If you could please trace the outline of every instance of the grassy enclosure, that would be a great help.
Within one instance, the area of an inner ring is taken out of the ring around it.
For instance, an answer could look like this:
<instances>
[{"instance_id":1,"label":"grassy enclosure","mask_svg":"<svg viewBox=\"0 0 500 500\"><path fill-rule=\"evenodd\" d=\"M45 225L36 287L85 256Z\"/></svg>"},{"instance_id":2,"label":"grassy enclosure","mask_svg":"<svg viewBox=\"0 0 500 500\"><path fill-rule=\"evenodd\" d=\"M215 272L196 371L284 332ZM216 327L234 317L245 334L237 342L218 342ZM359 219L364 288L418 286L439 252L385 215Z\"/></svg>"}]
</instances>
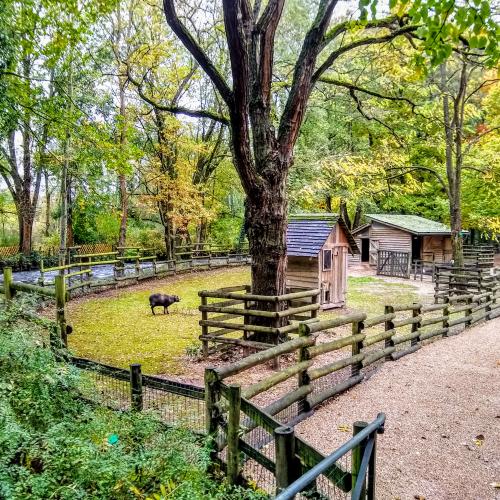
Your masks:
<instances>
[{"instance_id":1,"label":"grassy enclosure","mask_svg":"<svg viewBox=\"0 0 500 500\"><path fill-rule=\"evenodd\" d=\"M200 319L198 291L247 283L251 280L248 266L179 276L142 284L136 287L107 292L101 295L79 299L68 304L69 322L75 329L69 339L69 346L77 355L120 367L127 367L130 363L141 362L145 373L183 375L186 370L182 361L187 351L195 351L201 344L198 338L201 332L198 323ZM412 283L388 282L382 279L371 277L350 277L348 283L347 310L352 311L360 310L370 313L382 313L384 303L400 303L413 302L419 298L419 288ZM156 308L156 316L152 315L148 300L150 293L178 294L182 301L171 306L169 315L163 315L162 308ZM322 319L345 313L346 308L320 313Z\"/></svg>"}]
</instances>

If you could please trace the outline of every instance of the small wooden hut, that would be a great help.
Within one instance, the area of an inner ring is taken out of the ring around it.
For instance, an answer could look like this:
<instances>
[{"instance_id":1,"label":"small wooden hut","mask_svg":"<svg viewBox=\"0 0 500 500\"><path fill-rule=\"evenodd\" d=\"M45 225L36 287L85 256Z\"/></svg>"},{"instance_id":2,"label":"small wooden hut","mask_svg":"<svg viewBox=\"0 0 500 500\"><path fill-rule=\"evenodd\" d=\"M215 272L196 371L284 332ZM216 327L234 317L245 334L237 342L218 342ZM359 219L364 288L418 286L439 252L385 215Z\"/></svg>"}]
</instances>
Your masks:
<instances>
[{"instance_id":1,"label":"small wooden hut","mask_svg":"<svg viewBox=\"0 0 500 500\"><path fill-rule=\"evenodd\" d=\"M366 263L376 267L380 252L392 252L406 255L407 267L415 260L422 260L440 263L449 262L452 256L451 239L451 229L444 224L418 216L412 215L384 214L367 214L368 223L353 230L352 234L360 250L360 254L352 255L349 264Z\"/></svg>"},{"instance_id":2,"label":"small wooden hut","mask_svg":"<svg viewBox=\"0 0 500 500\"><path fill-rule=\"evenodd\" d=\"M359 253L358 248L347 226L341 217L336 214L303 214L291 216L288 224L287 243L288 268L287 273L287 286L290 290L321 289L320 300L321 308L326 309L345 306L347 283L348 252Z\"/></svg>"}]
</instances>

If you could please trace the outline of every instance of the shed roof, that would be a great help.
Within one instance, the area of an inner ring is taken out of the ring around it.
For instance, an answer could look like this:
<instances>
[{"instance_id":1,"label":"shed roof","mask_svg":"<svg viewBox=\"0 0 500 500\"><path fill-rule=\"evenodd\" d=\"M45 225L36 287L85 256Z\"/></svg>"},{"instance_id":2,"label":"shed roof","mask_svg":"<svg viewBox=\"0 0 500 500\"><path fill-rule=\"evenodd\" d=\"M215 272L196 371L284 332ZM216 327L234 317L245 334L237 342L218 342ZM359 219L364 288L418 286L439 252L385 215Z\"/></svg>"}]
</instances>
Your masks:
<instances>
[{"instance_id":1,"label":"shed roof","mask_svg":"<svg viewBox=\"0 0 500 500\"><path fill-rule=\"evenodd\" d=\"M290 216L287 233L287 256L297 256L316 257L336 224L338 222L345 232L350 245L352 253L360 253L353 238L343 219L337 214L323 214L298 214Z\"/></svg>"},{"instance_id":2,"label":"shed roof","mask_svg":"<svg viewBox=\"0 0 500 500\"><path fill-rule=\"evenodd\" d=\"M419 216L413 215L383 214L367 214L367 217L374 221L382 223L417 235L451 235L451 229L447 225L428 219Z\"/></svg>"}]
</instances>

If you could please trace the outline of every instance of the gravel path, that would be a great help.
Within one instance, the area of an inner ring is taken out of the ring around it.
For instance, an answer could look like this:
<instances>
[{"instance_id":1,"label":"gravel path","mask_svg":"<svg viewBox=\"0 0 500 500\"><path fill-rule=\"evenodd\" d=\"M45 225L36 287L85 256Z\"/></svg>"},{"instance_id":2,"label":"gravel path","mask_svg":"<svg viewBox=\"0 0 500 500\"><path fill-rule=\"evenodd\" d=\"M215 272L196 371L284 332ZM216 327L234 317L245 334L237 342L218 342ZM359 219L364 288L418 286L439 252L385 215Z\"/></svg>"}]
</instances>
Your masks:
<instances>
[{"instance_id":1,"label":"gravel path","mask_svg":"<svg viewBox=\"0 0 500 500\"><path fill-rule=\"evenodd\" d=\"M417 352L393 363L386 363L370 378L316 411L314 415L297 426L296 431L309 442L325 453L331 452L350 437L343 427L357 420L371 421L379 411L387 413L386 432L378 439L377 476L377 499L424 499L429 500L468 499L500 499L500 489L496 489L491 483L500 483L500 317L452 337L425 346Z\"/></svg>"}]
</instances>

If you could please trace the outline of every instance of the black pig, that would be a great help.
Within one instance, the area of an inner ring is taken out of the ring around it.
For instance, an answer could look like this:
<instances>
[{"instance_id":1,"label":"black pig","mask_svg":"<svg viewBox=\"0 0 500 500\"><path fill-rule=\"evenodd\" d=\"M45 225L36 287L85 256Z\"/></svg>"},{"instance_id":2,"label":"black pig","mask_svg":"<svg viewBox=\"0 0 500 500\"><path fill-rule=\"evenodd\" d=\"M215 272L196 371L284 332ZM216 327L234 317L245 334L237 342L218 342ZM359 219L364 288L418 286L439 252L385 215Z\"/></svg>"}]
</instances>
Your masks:
<instances>
[{"instance_id":1,"label":"black pig","mask_svg":"<svg viewBox=\"0 0 500 500\"><path fill-rule=\"evenodd\" d=\"M149 296L149 301L153 315L155 316L154 307L160 306L164 306L164 314L169 314L168 309L169 306L176 302L180 302L180 298L178 296L174 295L157 294L153 294Z\"/></svg>"}]
</instances>

